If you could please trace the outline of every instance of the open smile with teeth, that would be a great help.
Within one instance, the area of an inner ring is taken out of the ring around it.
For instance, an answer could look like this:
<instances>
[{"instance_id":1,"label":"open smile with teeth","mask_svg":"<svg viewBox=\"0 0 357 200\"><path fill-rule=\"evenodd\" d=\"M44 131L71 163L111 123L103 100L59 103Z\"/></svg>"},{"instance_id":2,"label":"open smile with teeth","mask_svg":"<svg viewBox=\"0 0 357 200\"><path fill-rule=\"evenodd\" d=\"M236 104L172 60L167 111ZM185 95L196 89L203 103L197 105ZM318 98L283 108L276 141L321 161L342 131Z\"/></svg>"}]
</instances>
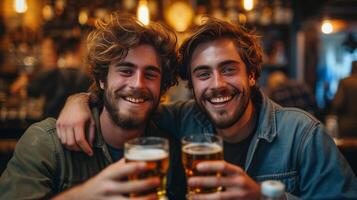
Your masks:
<instances>
[{"instance_id":1,"label":"open smile with teeth","mask_svg":"<svg viewBox=\"0 0 357 200\"><path fill-rule=\"evenodd\" d=\"M124 97L124 101L125 100L132 103L136 103L136 104L145 102L145 99L141 98L128 97Z\"/></svg>"},{"instance_id":2,"label":"open smile with teeth","mask_svg":"<svg viewBox=\"0 0 357 200\"><path fill-rule=\"evenodd\" d=\"M209 99L209 102L213 104L220 104L225 103L229 101L234 97L232 96L225 96L221 97L217 97Z\"/></svg>"}]
</instances>

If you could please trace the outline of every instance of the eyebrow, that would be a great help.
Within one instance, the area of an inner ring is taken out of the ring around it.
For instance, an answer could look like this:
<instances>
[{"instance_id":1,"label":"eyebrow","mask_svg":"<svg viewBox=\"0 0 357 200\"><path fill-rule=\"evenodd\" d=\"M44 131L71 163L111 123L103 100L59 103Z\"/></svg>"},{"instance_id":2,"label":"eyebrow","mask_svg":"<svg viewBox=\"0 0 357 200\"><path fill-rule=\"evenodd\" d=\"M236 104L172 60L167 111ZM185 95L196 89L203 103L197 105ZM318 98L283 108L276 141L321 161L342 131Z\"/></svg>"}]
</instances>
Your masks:
<instances>
[{"instance_id":1,"label":"eyebrow","mask_svg":"<svg viewBox=\"0 0 357 200\"><path fill-rule=\"evenodd\" d=\"M227 60L221 63L219 63L219 67L220 67L230 64L235 64L239 65L242 63L236 60Z\"/></svg>"},{"instance_id":2,"label":"eyebrow","mask_svg":"<svg viewBox=\"0 0 357 200\"><path fill-rule=\"evenodd\" d=\"M220 68L226 65L231 64L238 64L238 66L241 62L234 60L227 60L225 61L224 61L218 64L219 69ZM193 73L194 73L201 70L207 70L211 68L210 66L206 65L202 65L195 67L192 72Z\"/></svg>"},{"instance_id":3,"label":"eyebrow","mask_svg":"<svg viewBox=\"0 0 357 200\"><path fill-rule=\"evenodd\" d=\"M201 70L207 70L211 68L207 65L201 65L196 67L195 67L192 72L193 73L194 73Z\"/></svg>"},{"instance_id":4,"label":"eyebrow","mask_svg":"<svg viewBox=\"0 0 357 200\"><path fill-rule=\"evenodd\" d=\"M133 63L129 62L120 62L115 65L116 67L123 66L131 67L135 67L135 65Z\"/></svg>"}]
</instances>

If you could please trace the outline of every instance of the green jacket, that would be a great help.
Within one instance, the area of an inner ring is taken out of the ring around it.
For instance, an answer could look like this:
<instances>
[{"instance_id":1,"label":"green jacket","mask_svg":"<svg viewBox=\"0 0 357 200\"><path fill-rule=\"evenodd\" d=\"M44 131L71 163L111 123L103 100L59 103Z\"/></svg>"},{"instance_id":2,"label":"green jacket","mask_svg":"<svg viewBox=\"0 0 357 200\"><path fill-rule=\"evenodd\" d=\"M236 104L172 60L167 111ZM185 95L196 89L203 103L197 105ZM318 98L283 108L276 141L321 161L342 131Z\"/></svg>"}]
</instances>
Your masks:
<instances>
[{"instance_id":1,"label":"green jacket","mask_svg":"<svg viewBox=\"0 0 357 200\"><path fill-rule=\"evenodd\" d=\"M93 156L88 156L82 152L78 152L70 151L62 147L56 133L56 119L50 118L30 126L19 140L14 153L5 170L0 178L0 199L8 200L23 199L48 199L66 189L83 182L95 175L107 166L113 162L110 154L101 134L99 120L98 109L93 109L93 115L96 121L96 138L93 147ZM176 144L170 137L170 165L169 172L173 172L171 168L175 165L174 162L179 162L179 155L171 155L178 153ZM167 135L158 130L154 123L150 123L145 136L156 136L167 137ZM172 183L173 179L177 180L176 176L183 182L182 176L178 174L169 173L167 178L168 184L177 186L178 182ZM182 191L175 191L175 189L168 187L168 196L177 196L173 193L185 193Z\"/></svg>"}]
</instances>

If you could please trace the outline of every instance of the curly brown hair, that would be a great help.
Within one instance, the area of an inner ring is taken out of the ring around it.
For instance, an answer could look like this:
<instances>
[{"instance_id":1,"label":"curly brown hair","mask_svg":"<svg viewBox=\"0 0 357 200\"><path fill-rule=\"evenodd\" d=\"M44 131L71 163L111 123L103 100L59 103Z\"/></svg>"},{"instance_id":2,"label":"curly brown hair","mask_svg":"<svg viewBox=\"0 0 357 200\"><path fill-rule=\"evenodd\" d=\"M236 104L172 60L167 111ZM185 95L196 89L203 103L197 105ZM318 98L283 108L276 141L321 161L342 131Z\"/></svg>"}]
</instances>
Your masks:
<instances>
[{"instance_id":1,"label":"curly brown hair","mask_svg":"<svg viewBox=\"0 0 357 200\"><path fill-rule=\"evenodd\" d=\"M247 67L248 74L253 74L256 80L260 77L262 64L263 51L262 47L260 43L259 37L250 32L241 26L232 24L212 17L207 17L203 24L198 26L194 28L191 36L184 41L179 50L180 71L180 75L183 80L188 80L188 86L192 89L192 84L190 68L191 59L194 51L199 45L203 43L220 39L225 38L232 40L235 44L238 53Z\"/></svg>"},{"instance_id":2,"label":"curly brown hair","mask_svg":"<svg viewBox=\"0 0 357 200\"><path fill-rule=\"evenodd\" d=\"M107 17L96 22L96 29L89 34L87 39L88 49L87 63L89 67L91 75L94 81L90 89L92 100L96 103L101 103L103 95L103 91L100 87L100 81L106 81L108 70L110 63L119 61L125 58L129 50L143 44L151 45L156 51L160 60L162 71L161 90L161 94L165 93L170 87L177 84L178 71L177 54L177 39L174 31L161 24L152 22L150 25L146 26L141 23L133 16L126 14L120 14L113 13Z\"/></svg>"}]
</instances>

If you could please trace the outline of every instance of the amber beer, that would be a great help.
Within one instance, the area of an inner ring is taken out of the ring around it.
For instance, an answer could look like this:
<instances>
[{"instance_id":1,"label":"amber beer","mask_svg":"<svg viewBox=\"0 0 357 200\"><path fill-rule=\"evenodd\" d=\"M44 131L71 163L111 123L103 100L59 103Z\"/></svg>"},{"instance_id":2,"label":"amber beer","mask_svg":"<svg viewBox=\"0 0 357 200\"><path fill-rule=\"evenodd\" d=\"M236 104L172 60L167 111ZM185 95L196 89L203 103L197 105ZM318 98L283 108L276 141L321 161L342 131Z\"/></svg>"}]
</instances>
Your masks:
<instances>
[{"instance_id":1,"label":"amber beer","mask_svg":"<svg viewBox=\"0 0 357 200\"><path fill-rule=\"evenodd\" d=\"M196 135L183 138L182 154L182 158L187 178L194 176L220 176L220 173L216 172L217 173L202 173L197 171L197 164L203 161L207 161L222 160L223 158L223 152L222 141L219 137L214 135L203 134L201 135ZM199 193L209 193L221 191L222 187L208 188L192 188L188 187L188 194Z\"/></svg>"},{"instance_id":2,"label":"amber beer","mask_svg":"<svg viewBox=\"0 0 357 200\"><path fill-rule=\"evenodd\" d=\"M145 138L137 138L125 144L125 152L124 154L126 162L146 162L147 164L148 170L142 173L137 174L129 176L129 180L133 180L144 179L152 177L160 177L160 186L154 191L149 191L145 193L136 194L134 193L130 194L131 197L135 197L143 195L150 193L156 192L160 200L161 199L166 199L166 176L168 168L169 162L168 143L166 139L153 137L149 137Z\"/></svg>"}]
</instances>

